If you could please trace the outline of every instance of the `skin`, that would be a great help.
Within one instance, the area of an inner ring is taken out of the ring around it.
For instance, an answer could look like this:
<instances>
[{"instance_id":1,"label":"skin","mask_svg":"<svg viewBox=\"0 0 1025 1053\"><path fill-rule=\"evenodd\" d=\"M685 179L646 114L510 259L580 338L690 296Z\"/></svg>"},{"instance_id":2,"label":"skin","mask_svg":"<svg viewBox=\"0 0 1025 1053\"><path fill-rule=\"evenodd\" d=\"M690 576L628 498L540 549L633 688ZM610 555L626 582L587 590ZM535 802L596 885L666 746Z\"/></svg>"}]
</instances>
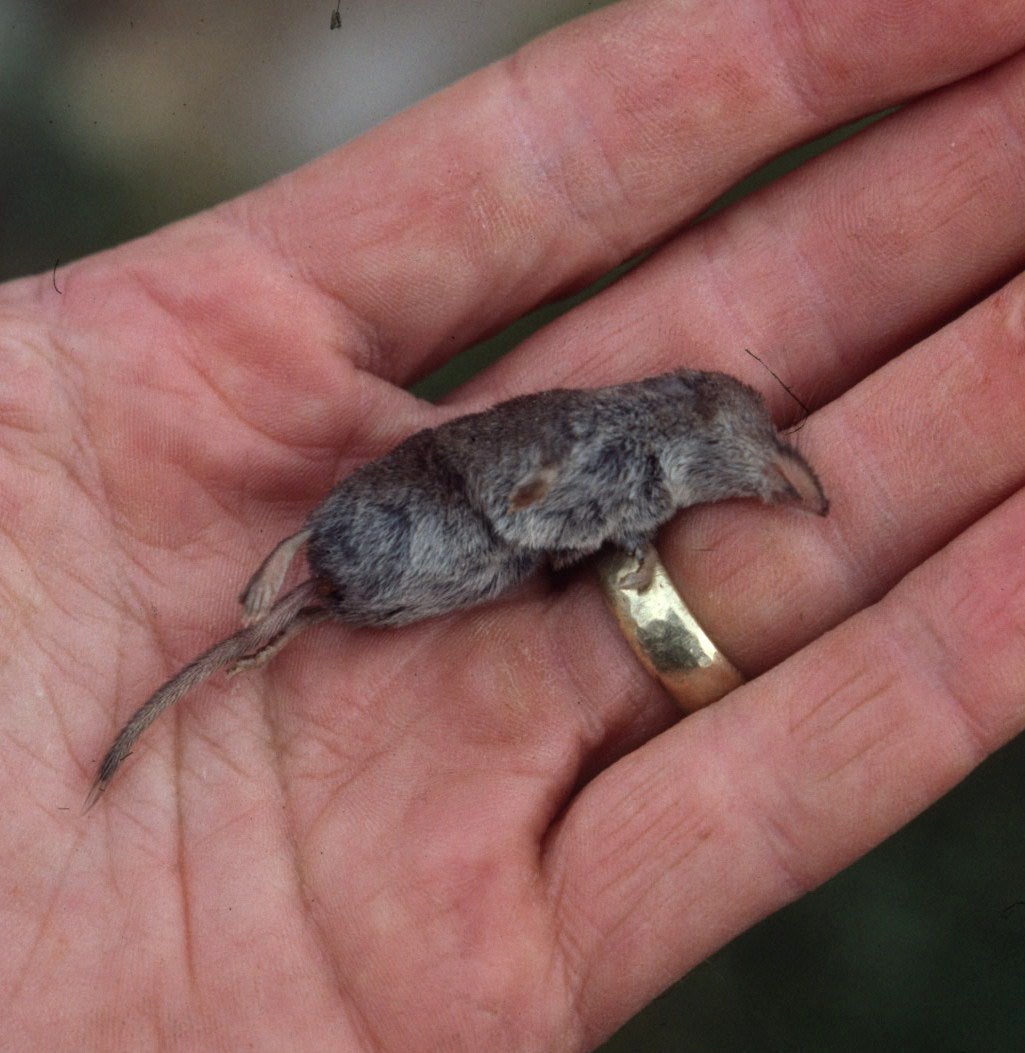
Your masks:
<instances>
[{"instance_id":1,"label":"skin","mask_svg":"<svg viewBox=\"0 0 1025 1053\"><path fill-rule=\"evenodd\" d=\"M940 2L892 17L892 5L854 1L845 5L623 3L569 26L278 183L148 238L59 271L9 284L0 292L3 654L0 670L1 999L11 1048L587 1049L737 932L834 874L934 800L1022 727L1025 497L1022 150L1025 108L1025 23L1019 3ZM635 663L588 580L389 633L320 625L260 672L206 688L153 728L119 787L83 820L77 808L106 742L145 691L238 622L237 590L275 541L294 531L332 479L419 428L530 389L609 382L682 364L733 371L786 405L742 347L785 355L785 377L815 408L799 439L833 499L829 520L726 506L689 513L662 537L662 551L707 631L754 681L685 722ZM834 123L928 92L892 119L664 247L625 280L540 334L437 409L399 389L468 342L670 233L763 158Z\"/></svg>"}]
</instances>

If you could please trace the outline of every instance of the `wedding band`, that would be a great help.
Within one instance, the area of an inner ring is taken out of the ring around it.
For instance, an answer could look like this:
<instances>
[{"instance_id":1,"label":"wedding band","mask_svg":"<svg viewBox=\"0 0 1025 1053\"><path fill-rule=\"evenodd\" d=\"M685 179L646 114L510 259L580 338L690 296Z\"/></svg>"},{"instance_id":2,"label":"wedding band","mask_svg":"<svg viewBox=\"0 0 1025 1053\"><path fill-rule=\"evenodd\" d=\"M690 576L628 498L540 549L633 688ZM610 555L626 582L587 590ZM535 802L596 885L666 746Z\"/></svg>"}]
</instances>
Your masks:
<instances>
[{"instance_id":1,"label":"wedding band","mask_svg":"<svg viewBox=\"0 0 1025 1053\"><path fill-rule=\"evenodd\" d=\"M743 677L708 637L689 610L673 584L653 545L649 547L643 559L644 576L651 572L650 584L639 588L623 580L637 574L642 564L636 557L616 548L600 553L597 568L603 593L625 637L640 661L665 688L685 713L691 713L718 700L743 683Z\"/></svg>"}]
</instances>

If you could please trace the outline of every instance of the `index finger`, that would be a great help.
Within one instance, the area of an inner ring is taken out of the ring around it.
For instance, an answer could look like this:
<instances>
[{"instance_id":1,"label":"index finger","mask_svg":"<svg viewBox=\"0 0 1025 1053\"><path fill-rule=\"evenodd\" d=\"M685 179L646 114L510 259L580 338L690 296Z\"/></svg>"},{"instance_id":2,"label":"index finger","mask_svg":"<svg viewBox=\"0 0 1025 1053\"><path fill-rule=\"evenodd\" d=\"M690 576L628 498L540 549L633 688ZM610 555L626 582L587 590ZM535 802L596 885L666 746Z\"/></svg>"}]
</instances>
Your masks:
<instances>
[{"instance_id":1,"label":"index finger","mask_svg":"<svg viewBox=\"0 0 1025 1053\"><path fill-rule=\"evenodd\" d=\"M478 72L320 160L225 206L223 212L343 308L341 338L346 354L383 377L405 383L431 370L456 351L546 300L586 283L647 245L659 241L765 158L833 126L963 76L1013 52L1025 42L1025 12L1015 0L950 0L898 9L880 0L857 0L841 5L815 0L724 5L705 0L687 6L662 0L626 0L540 37L509 58Z\"/></svg>"}]
</instances>

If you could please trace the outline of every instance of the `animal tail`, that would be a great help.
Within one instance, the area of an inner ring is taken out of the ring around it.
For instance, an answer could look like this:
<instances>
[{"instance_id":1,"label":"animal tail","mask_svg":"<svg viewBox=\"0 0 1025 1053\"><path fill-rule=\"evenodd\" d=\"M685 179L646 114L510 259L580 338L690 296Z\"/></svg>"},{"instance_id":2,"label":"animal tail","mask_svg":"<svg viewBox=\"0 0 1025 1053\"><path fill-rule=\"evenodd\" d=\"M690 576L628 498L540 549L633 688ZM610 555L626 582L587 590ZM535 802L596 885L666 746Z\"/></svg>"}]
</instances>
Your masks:
<instances>
[{"instance_id":1,"label":"animal tail","mask_svg":"<svg viewBox=\"0 0 1025 1053\"><path fill-rule=\"evenodd\" d=\"M83 814L94 805L121 764L128 756L139 737L160 714L217 671L241 660L275 652L280 645L301 629L326 616L315 581L307 580L286 594L271 607L264 617L216 644L187 665L157 690L135 713L121 730L103 759L82 810Z\"/></svg>"}]
</instances>

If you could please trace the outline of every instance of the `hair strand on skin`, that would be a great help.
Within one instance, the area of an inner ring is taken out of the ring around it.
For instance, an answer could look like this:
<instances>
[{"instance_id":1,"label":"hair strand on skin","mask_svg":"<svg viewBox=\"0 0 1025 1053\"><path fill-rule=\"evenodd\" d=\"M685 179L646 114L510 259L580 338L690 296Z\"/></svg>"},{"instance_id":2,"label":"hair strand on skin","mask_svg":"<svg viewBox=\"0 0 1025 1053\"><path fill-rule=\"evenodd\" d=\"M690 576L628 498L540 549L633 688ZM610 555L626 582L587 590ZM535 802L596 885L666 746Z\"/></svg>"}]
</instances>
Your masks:
<instances>
[{"instance_id":1,"label":"hair strand on skin","mask_svg":"<svg viewBox=\"0 0 1025 1053\"><path fill-rule=\"evenodd\" d=\"M789 396L796 402L803 412L803 415L797 423L786 431L792 434L802 429L810 414L810 410L806 403L800 399L789 385L770 367L756 354L746 347L745 352L763 367L780 385Z\"/></svg>"}]
</instances>

